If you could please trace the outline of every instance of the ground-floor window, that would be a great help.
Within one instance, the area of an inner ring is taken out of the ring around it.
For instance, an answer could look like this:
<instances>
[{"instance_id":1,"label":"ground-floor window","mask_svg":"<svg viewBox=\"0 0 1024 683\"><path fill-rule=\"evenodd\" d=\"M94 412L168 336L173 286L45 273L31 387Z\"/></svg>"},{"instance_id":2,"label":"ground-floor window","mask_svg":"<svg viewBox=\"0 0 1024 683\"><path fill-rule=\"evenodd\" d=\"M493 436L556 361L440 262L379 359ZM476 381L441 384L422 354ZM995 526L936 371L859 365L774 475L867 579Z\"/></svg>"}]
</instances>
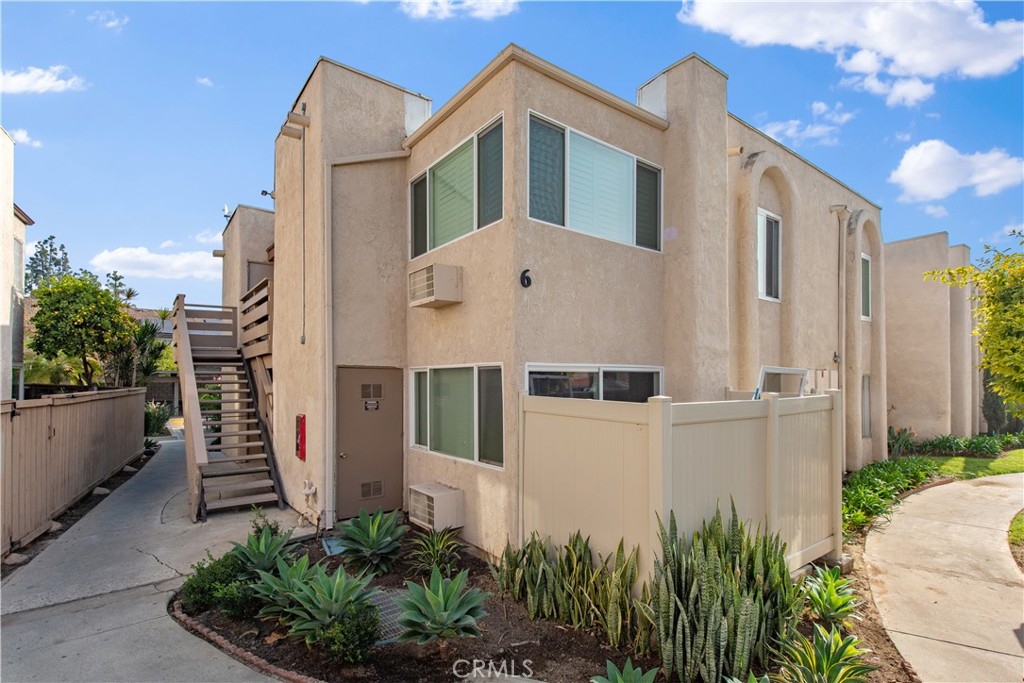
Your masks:
<instances>
[{"instance_id":1,"label":"ground-floor window","mask_svg":"<svg viewBox=\"0 0 1024 683\"><path fill-rule=\"evenodd\" d=\"M413 444L427 448L434 452L458 458L499 466L503 466L503 416L501 367L482 365L474 366L414 369L413 373L412 400Z\"/></svg>"},{"instance_id":2,"label":"ground-floor window","mask_svg":"<svg viewBox=\"0 0 1024 683\"><path fill-rule=\"evenodd\" d=\"M639 367L528 365L527 370L529 395L569 398L577 398L632 402L646 402L648 398L659 394L661 390L661 368Z\"/></svg>"}]
</instances>

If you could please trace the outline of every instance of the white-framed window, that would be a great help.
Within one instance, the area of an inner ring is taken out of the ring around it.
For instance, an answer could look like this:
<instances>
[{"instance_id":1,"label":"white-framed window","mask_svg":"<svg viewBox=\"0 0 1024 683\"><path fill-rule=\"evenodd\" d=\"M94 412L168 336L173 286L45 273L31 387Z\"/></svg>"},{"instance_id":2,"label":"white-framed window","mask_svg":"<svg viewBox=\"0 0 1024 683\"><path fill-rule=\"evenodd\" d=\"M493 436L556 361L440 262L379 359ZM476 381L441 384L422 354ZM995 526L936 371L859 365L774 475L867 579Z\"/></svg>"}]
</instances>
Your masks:
<instances>
[{"instance_id":1,"label":"white-framed window","mask_svg":"<svg viewBox=\"0 0 1024 683\"><path fill-rule=\"evenodd\" d=\"M871 279L872 272L871 263L871 256L865 253L861 253L861 319L865 321L870 321L872 316L871 305L872 286Z\"/></svg>"},{"instance_id":2,"label":"white-framed window","mask_svg":"<svg viewBox=\"0 0 1024 683\"><path fill-rule=\"evenodd\" d=\"M661 169L629 153L531 111L529 119L529 215L532 219L618 242L657 251L661 249L662 183Z\"/></svg>"},{"instance_id":3,"label":"white-framed window","mask_svg":"<svg viewBox=\"0 0 1024 683\"><path fill-rule=\"evenodd\" d=\"M503 214L503 119L499 116L432 165L411 183L410 196L411 254L413 258L500 220Z\"/></svg>"},{"instance_id":4,"label":"white-framed window","mask_svg":"<svg viewBox=\"0 0 1024 683\"><path fill-rule=\"evenodd\" d=\"M646 402L649 397L659 395L661 391L663 369L655 366L618 366L547 364L526 364L526 378L529 395L631 402Z\"/></svg>"},{"instance_id":5,"label":"white-framed window","mask_svg":"<svg viewBox=\"0 0 1024 683\"><path fill-rule=\"evenodd\" d=\"M766 393L771 393L800 396L804 396L808 382L808 370L803 368L797 368L773 366L761 366L755 399Z\"/></svg>"},{"instance_id":6,"label":"white-framed window","mask_svg":"<svg viewBox=\"0 0 1024 683\"><path fill-rule=\"evenodd\" d=\"M866 374L862 376L861 397L861 417L862 437L866 438L871 436L871 408L872 404L871 395L871 380L870 375Z\"/></svg>"},{"instance_id":7,"label":"white-framed window","mask_svg":"<svg viewBox=\"0 0 1024 683\"><path fill-rule=\"evenodd\" d=\"M476 365L415 368L411 370L412 381L411 388L412 446L426 449L433 453L503 468L503 435L502 370L499 364Z\"/></svg>"},{"instance_id":8,"label":"white-framed window","mask_svg":"<svg viewBox=\"0 0 1024 683\"><path fill-rule=\"evenodd\" d=\"M761 298L780 302L781 282L781 217L759 207L757 215L757 256L758 278L758 293Z\"/></svg>"}]
</instances>

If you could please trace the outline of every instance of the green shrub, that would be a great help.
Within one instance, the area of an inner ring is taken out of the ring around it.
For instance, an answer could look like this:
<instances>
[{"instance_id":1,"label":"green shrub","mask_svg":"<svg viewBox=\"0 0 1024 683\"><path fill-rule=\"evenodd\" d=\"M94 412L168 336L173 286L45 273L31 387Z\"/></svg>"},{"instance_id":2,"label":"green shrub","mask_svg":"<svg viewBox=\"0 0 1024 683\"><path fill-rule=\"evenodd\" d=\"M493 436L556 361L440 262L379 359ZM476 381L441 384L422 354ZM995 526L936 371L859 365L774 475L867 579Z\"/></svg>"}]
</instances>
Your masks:
<instances>
[{"instance_id":1,"label":"green shrub","mask_svg":"<svg viewBox=\"0 0 1024 683\"><path fill-rule=\"evenodd\" d=\"M913 451L915 434L911 429L906 427L897 429L890 425L888 428L888 448L889 456L893 458L898 458Z\"/></svg>"},{"instance_id":2,"label":"green shrub","mask_svg":"<svg viewBox=\"0 0 1024 683\"><path fill-rule=\"evenodd\" d=\"M431 574L429 586L425 581L421 586L407 580L408 596L396 601L396 605L403 610L397 622L405 629L399 639L405 641L413 640L422 645L441 639L480 636L478 622L488 615L482 606L490 594L475 588L466 588L468 572L464 570L451 579L443 578L436 566Z\"/></svg>"},{"instance_id":3,"label":"green shrub","mask_svg":"<svg viewBox=\"0 0 1024 683\"><path fill-rule=\"evenodd\" d=\"M865 683L873 667L864 663L862 657L868 650L858 648L859 640L853 636L843 637L837 628L827 631L815 623L813 638L809 639L797 632L791 640L782 642L780 652L782 659L779 674L772 678L779 683Z\"/></svg>"},{"instance_id":4,"label":"green shrub","mask_svg":"<svg viewBox=\"0 0 1024 683\"><path fill-rule=\"evenodd\" d=\"M272 535L277 536L282 535L282 528L278 521L269 519L264 509L255 505L250 508L251 528L251 533L257 537L261 537L264 528L269 528Z\"/></svg>"},{"instance_id":5,"label":"green shrub","mask_svg":"<svg viewBox=\"0 0 1024 683\"><path fill-rule=\"evenodd\" d=\"M254 590L252 582L240 578L225 584L217 584L213 591L213 595L218 607L225 613L232 617L241 619L254 617L260 611L261 603Z\"/></svg>"},{"instance_id":6,"label":"green shrub","mask_svg":"<svg viewBox=\"0 0 1024 683\"><path fill-rule=\"evenodd\" d=\"M964 442L964 446L963 455L970 457L998 457L1002 451L1003 438L997 436L981 435L968 438Z\"/></svg>"},{"instance_id":7,"label":"green shrub","mask_svg":"<svg viewBox=\"0 0 1024 683\"><path fill-rule=\"evenodd\" d=\"M621 672L611 660L607 661L607 676L596 676L591 679L591 683L653 683L658 672L657 668L644 673L640 667L633 667L631 660L628 657Z\"/></svg>"},{"instance_id":8,"label":"green shrub","mask_svg":"<svg viewBox=\"0 0 1024 683\"><path fill-rule=\"evenodd\" d=\"M589 537L585 538L578 531L571 535L567 544L556 551L554 566L555 579L553 584L556 611L560 619L575 629L590 628L594 626L596 596L595 591L596 584L593 557L589 544Z\"/></svg>"},{"instance_id":9,"label":"green shrub","mask_svg":"<svg viewBox=\"0 0 1024 683\"><path fill-rule=\"evenodd\" d=\"M898 503L900 494L921 485L938 472L937 464L927 458L912 456L873 463L854 473L843 486L842 507L845 532L850 533L871 524L878 517L888 517L893 507Z\"/></svg>"},{"instance_id":10,"label":"green shrub","mask_svg":"<svg viewBox=\"0 0 1024 683\"><path fill-rule=\"evenodd\" d=\"M732 516L727 529L720 512L687 542L679 534L673 512L666 531L659 518L660 555L655 557L652 602L656 636L662 660L662 669L670 679L674 671L681 681L719 682L726 675L743 679L755 664L766 669L774 645L790 637L803 607L803 593L790 575L785 556L785 546L777 534L767 535L758 530L751 535L732 507Z\"/></svg>"},{"instance_id":11,"label":"green shrub","mask_svg":"<svg viewBox=\"0 0 1024 683\"><path fill-rule=\"evenodd\" d=\"M1001 450L1012 450L1024 448L1024 433L1012 434L1014 433L1010 433L1001 435Z\"/></svg>"},{"instance_id":12,"label":"green shrub","mask_svg":"<svg viewBox=\"0 0 1024 683\"><path fill-rule=\"evenodd\" d=\"M233 547L230 552L241 561L243 569L243 578L254 580L259 579L259 572L271 572L276 569L278 559L290 560L294 553L293 549L287 547L291 534L290 530L282 535L274 534L269 526L265 526L259 535L249 534L245 546L236 542L232 542Z\"/></svg>"},{"instance_id":13,"label":"green shrub","mask_svg":"<svg viewBox=\"0 0 1024 683\"><path fill-rule=\"evenodd\" d=\"M961 437L953 435L941 435L925 441L918 443L915 450L918 452L932 455L945 456L955 456L963 453L965 448L965 440Z\"/></svg>"},{"instance_id":14,"label":"green shrub","mask_svg":"<svg viewBox=\"0 0 1024 683\"><path fill-rule=\"evenodd\" d=\"M317 565L310 567L308 554L292 564L279 557L276 564L276 574L264 571L259 571L259 580L253 584L253 590L262 605L258 615L264 619L276 619L283 622L286 610L294 604L293 594L303 585L309 584L314 576Z\"/></svg>"},{"instance_id":15,"label":"green shrub","mask_svg":"<svg viewBox=\"0 0 1024 683\"><path fill-rule=\"evenodd\" d=\"M489 568L501 594L507 595L516 601L521 601L525 593L525 581L523 567L526 555L526 544L521 548L513 548L508 541L501 555L497 564L489 564ZM535 531L530 538L531 543L537 535Z\"/></svg>"},{"instance_id":16,"label":"green shrub","mask_svg":"<svg viewBox=\"0 0 1024 683\"><path fill-rule=\"evenodd\" d=\"M317 565L308 581L295 583L291 594L291 604L283 611L281 620L289 627L289 636L304 637L309 646L316 642L317 634L347 614L350 608L369 604L372 597L376 592L376 588L367 588L372 577L362 575L351 577L340 567L330 576L321 565Z\"/></svg>"},{"instance_id":17,"label":"green shrub","mask_svg":"<svg viewBox=\"0 0 1024 683\"><path fill-rule=\"evenodd\" d=\"M427 532L417 532L413 541L413 548L410 554L413 570L420 574L430 574L434 567L438 568L445 577L451 576L457 568L463 545L458 539L458 529L449 527L441 530L431 530Z\"/></svg>"},{"instance_id":18,"label":"green shrub","mask_svg":"<svg viewBox=\"0 0 1024 683\"><path fill-rule=\"evenodd\" d=\"M214 593L220 588L238 580L244 572L244 564L234 555L230 553L216 559L207 551L207 558L192 565L192 572L183 585L180 596L183 608L190 614L197 614L219 606L219 600Z\"/></svg>"},{"instance_id":19,"label":"green shrub","mask_svg":"<svg viewBox=\"0 0 1024 683\"><path fill-rule=\"evenodd\" d=\"M369 572L375 575L387 573L398 555L402 538L408 530L407 526L399 524L399 513L398 509L385 515L379 507L372 516L366 510L361 509L358 516L346 522L340 522L334 527L342 533L339 542L346 562L351 564L361 572Z\"/></svg>"},{"instance_id":20,"label":"green shrub","mask_svg":"<svg viewBox=\"0 0 1024 683\"><path fill-rule=\"evenodd\" d=\"M359 604L350 604L338 619L325 628L321 628L315 636L316 646L323 651L328 659L340 663L351 664L363 662L369 657L370 651L380 636L380 616L378 608L374 604L363 603Z\"/></svg>"},{"instance_id":21,"label":"green shrub","mask_svg":"<svg viewBox=\"0 0 1024 683\"><path fill-rule=\"evenodd\" d=\"M172 407L168 404L151 401L145 404L144 411L144 432L145 436L159 436L163 434L167 423L172 415Z\"/></svg>"},{"instance_id":22,"label":"green shrub","mask_svg":"<svg viewBox=\"0 0 1024 683\"><path fill-rule=\"evenodd\" d=\"M841 576L841 570L837 567L830 568L815 567L815 575L805 580L804 585L807 598L807 604L814 618L824 622L830 626L838 626L844 629L850 629L849 618L857 618L856 610L862 603L857 597L850 580Z\"/></svg>"}]
</instances>

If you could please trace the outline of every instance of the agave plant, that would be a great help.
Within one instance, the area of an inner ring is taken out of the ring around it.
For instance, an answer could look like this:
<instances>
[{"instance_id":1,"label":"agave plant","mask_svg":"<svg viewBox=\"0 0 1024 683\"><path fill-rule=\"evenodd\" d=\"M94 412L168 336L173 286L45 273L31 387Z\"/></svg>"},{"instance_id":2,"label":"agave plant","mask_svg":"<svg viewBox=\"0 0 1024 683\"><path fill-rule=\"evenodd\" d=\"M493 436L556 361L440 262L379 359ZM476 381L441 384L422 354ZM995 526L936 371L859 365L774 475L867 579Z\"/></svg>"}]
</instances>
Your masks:
<instances>
[{"instance_id":1,"label":"agave plant","mask_svg":"<svg viewBox=\"0 0 1024 683\"><path fill-rule=\"evenodd\" d=\"M259 580L253 584L253 590L259 600L264 604L258 615L264 619L276 619L283 622L288 607L292 607L294 600L293 596L300 586L309 583L315 575L317 565L310 566L308 553L291 565L283 558L277 558L276 574L264 571L259 571Z\"/></svg>"},{"instance_id":2,"label":"agave plant","mask_svg":"<svg viewBox=\"0 0 1024 683\"><path fill-rule=\"evenodd\" d=\"M490 594L475 588L465 588L469 572L464 570L451 579L443 577L436 567L432 570L429 586L426 581L421 585L407 581L408 596L394 602L402 611L397 623L406 630L398 639L424 645L439 639L480 636L478 622L488 615L482 606Z\"/></svg>"},{"instance_id":3,"label":"agave plant","mask_svg":"<svg viewBox=\"0 0 1024 683\"><path fill-rule=\"evenodd\" d=\"M408 530L408 526L399 524L399 510L386 514L379 507L372 516L363 508L357 517L345 522L340 522L334 527L342 533L339 542L347 562L362 572L367 572L375 575L387 573L398 555L401 539Z\"/></svg>"},{"instance_id":4,"label":"agave plant","mask_svg":"<svg viewBox=\"0 0 1024 683\"><path fill-rule=\"evenodd\" d=\"M281 611L281 620L290 627L289 636L305 637L307 644L312 645L322 630L329 628L331 624L346 617L350 612L350 608L360 608L369 604L377 589L368 587L371 577L363 574L352 577L340 568L329 576L320 564L313 569L313 575L308 581L295 583L290 594L292 599L289 605Z\"/></svg>"},{"instance_id":5,"label":"agave plant","mask_svg":"<svg viewBox=\"0 0 1024 683\"><path fill-rule=\"evenodd\" d=\"M862 603L857 597L849 579L843 578L839 567L827 568L817 566L815 575L805 580L805 589L809 608L816 619L823 621L831 626L835 625L845 629L850 629L849 618L857 618L856 610Z\"/></svg>"},{"instance_id":6,"label":"agave plant","mask_svg":"<svg viewBox=\"0 0 1024 683\"><path fill-rule=\"evenodd\" d=\"M283 534L274 534L269 527L265 527L260 535L249 534L245 546L236 542L232 542L233 547L230 552L240 560L244 566L244 570L241 579L254 580L259 579L259 572L272 572L277 566L278 559L290 560L294 553L293 549L287 547L292 532L290 530Z\"/></svg>"},{"instance_id":7,"label":"agave plant","mask_svg":"<svg viewBox=\"0 0 1024 683\"><path fill-rule=\"evenodd\" d=\"M611 660L607 661L607 676L596 676L591 679L591 683L653 683L658 670L652 669L645 673L640 667L634 667L628 657L621 671L616 666Z\"/></svg>"},{"instance_id":8,"label":"agave plant","mask_svg":"<svg viewBox=\"0 0 1024 683\"><path fill-rule=\"evenodd\" d=\"M782 661L779 674L772 678L779 683L865 683L874 668L863 662L862 657L869 650L858 648L859 640L851 635L843 637L838 629L834 627L828 631L816 623L813 638L809 639L798 632L791 639L782 643L780 650Z\"/></svg>"},{"instance_id":9,"label":"agave plant","mask_svg":"<svg viewBox=\"0 0 1024 683\"><path fill-rule=\"evenodd\" d=\"M448 527L441 530L431 530L427 532L417 532L416 537L413 541L413 549L410 554L413 569L418 573L429 574L435 566L447 577L454 573L461 556L460 552L464 545L458 540L458 529Z\"/></svg>"}]
</instances>

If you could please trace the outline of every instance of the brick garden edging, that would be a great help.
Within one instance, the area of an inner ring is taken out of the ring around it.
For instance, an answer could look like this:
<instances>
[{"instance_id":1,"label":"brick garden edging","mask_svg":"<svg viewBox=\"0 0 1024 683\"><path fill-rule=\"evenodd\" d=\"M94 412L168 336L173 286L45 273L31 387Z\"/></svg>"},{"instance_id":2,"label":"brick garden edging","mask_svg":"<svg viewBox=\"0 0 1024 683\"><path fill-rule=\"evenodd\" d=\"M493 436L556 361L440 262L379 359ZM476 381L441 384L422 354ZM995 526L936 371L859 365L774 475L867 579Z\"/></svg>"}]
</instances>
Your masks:
<instances>
[{"instance_id":1,"label":"brick garden edging","mask_svg":"<svg viewBox=\"0 0 1024 683\"><path fill-rule=\"evenodd\" d=\"M187 629L200 636L230 656L248 666L260 672L288 683L325 683L324 681L276 666L243 648L235 645L219 634L182 612L180 600L174 599L171 604L170 615Z\"/></svg>"}]
</instances>

